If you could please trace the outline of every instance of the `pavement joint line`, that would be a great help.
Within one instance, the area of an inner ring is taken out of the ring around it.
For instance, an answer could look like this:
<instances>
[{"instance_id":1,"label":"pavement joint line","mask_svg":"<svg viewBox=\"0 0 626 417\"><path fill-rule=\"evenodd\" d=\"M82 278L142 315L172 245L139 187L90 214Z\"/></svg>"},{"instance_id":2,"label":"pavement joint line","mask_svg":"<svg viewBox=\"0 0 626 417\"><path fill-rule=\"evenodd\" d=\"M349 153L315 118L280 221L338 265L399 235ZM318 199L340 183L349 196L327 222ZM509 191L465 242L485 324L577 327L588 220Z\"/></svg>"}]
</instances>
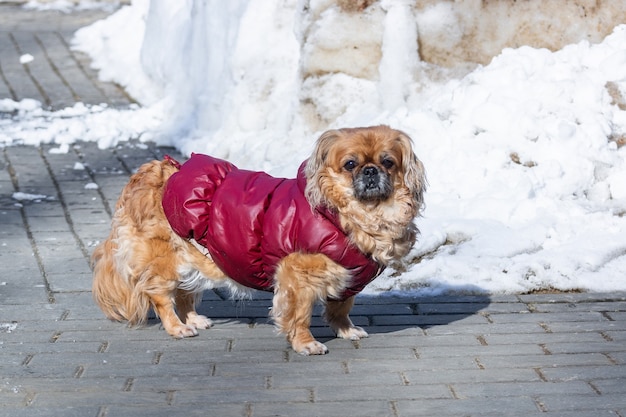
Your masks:
<instances>
[{"instance_id":1,"label":"pavement joint line","mask_svg":"<svg viewBox=\"0 0 626 417\"><path fill-rule=\"evenodd\" d=\"M84 372L85 372L85 367L81 365L78 365L75 370L73 376L76 379L78 379L82 377Z\"/></svg>"},{"instance_id":2,"label":"pavement joint line","mask_svg":"<svg viewBox=\"0 0 626 417\"><path fill-rule=\"evenodd\" d=\"M103 353L107 352L109 346L109 342L105 341L103 342L102 342L97 351L99 353Z\"/></svg>"},{"instance_id":3,"label":"pavement joint line","mask_svg":"<svg viewBox=\"0 0 626 417\"><path fill-rule=\"evenodd\" d=\"M542 371L540 367L537 367L533 368L534 371L540 379L540 380L544 382L548 382L548 380Z\"/></svg>"},{"instance_id":4,"label":"pavement joint line","mask_svg":"<svg viewBox=\"0 0 626 417\"><path fill-rule=\"evenodd\" d=\"M608 342L612 342L615 340L605 331L601 331L599 332L603 339L604 339Z\"/></svg>"},{"instance_id":5,"label":"pavement joint line","mask_svg":"<svg viewBox=\"0 0 626 417\"><path fill-rule=\"evenodd\" d=\"M538 322L539 326L546 332L544 333L553 333L553 332L548 325L544 322Z\"/></svg>"},{"instance_id":6,"label":"pavement joint line","mask_svg":"<svg viewBox=\"0 0 626 417\"><path fill-rule=\"evenodd\" d=\"M107 417L108 413L108 407L106 406L99 406L98 411L96 417Z\"/></svg>"},{"instance_id":7,"label":"pavement joint line","mask_svg":"<svg viewBox=\"0 0 626 417\"><path fill-rule=\"evenodd\" d=\"M69 316L71 312L69 309L67 309L63 311L59 317L59 321L66 321Z\"/></svg>"},{"instance_id":8,"label":"pavement joint line","mask_svg":"<svg viewBox=\"0 0 626 417\"><path fill-rule=\"evenodd\" d=\"M549 411L549 410L546 409L545 405L541 400L541 399L537 397L533 397L533 400L535 403L540 412L545 413Z\"/></svg>"},{"instance_id":9,"label":"pavement joint line","mask_svg":"<svg viewBox=\"0 0 626 417\"><path fill-rule=\"evenodd\" d=\"M104 96L106 97L106 93L99 83L96 82L77 57L73 50L71 46L59 31L55 33L66 48L70 53L72 59L79 69L96 89ZM119 93L131 104L138 104L136 100L128 94L126 90L115 82L110 83L114 86L118 93Z\"/></svg>"},{"instance_id":10,"label":"pavement joint line","mask_svg":"<svg viewBox=\"0 0 626 417\"><path fill-rule=\"evenodd\" d=\"M0 63L0 78L1 80L7 88L11 97L12 100L17 101L18 99L17 95L13 87L9 82L2 67L1 62Z\"/></svg>"},{"instance_id":11,"label":"pavement joint line","mask_svg":"<svg viewBox=\"0 0 626 417\"><path fill-rule=\"evenodd\" d=\"M76 147L72 147L73 151L79 159L79 160L83 165L87 174L92 182L98 184L96 173L85 159L85 155ZM102 188L99 186L96 191L103 205L105 211L108 215L111 220L113 216L113 213L110 208L107 203L106 205L107 199ZM120 158L116 156L117 159L120 160Z\"/></svg>"},{"instance_id":12,"label":"pavement joint line","mask_svg":"<svg viewBox=\"0 0 626 417\"><path fill-rule=\"evenodd\" d=\"M397 401L389 401L389 405L393 416L396 417L400 416L399 415L398 407L397 405Z\"/></svg>"},{"instance_id":13,"label":"pavement joint line","mask_svg":"<svg viewBox=\"0 0 626 417\"><path fill-rule=\"evenodd\" d=\"M586 381L586 382L592 389L597 395L602 395L602 393L592 381Z\"/></svg>"},{"instance_id":14,"label":"pavement joint line","mask_svg":"<svg viewBox=\"0 0 626 417\"><path fill-rule=\"evenodd\" d=\"M539 346L542 350L545 355L552 355L552 352L548 349L546 344L544 343L540 343Z\"/></svg>"},{"instance_id":15,"label":"pavement joint line","mask_svg":"<svg viewBox=\"0 0 626 417\"><path fill-rule=\"evenodd\" d=\"M400 372L400 377L403 385L407 386L411 384L409 379L405 373L406 372Z\"/></svg>"},{"instance_id":16,"label":"pavement joint line","mask_svg":"<svg viewBox=\"0 0 626 417\"><path fill-rule=\"evenodd\" d=\"M42 258L29 223L28 217L23 205L20 205L19 210L25 231L42 278L48 301L48 303L53 304L56 302L54 294L52 290ZM6 147L3 150L3 154L7 168L15 192L20 192L20 187L19 180L17 172L10 159Z\"/></svg>"},{"instance_id":17,"label":"pavement joint line","mask_svg":"<svg viewBox=\"0 0 626 417\"><path fill-rule=\"evenodd\" d=\"M82 74L89 80L91 84L102 96L106 96L105 92L98 84L94 82L92 78L89 74L85 69L83 65L76 57L74 53L70 53L69 55L74 63ZM72 51L71 47L66 40L60 33L55 31L54 33L59 40L64 46L68 51ZM74 96L78 98L78 95L72 87L68 85Z\"/></svg>"},{"instance_id":18,"label":"pavement joint line","mask_svg":"<svg viewBox=\"0 0 626 417\"><path fill-rule=\"evenodd\" d=\"M36 396L36 393L32 392L27 392L23 401L25 407L28 407L32 405L35 400Z\"/></svg>"},{"instance_id":19,"label":"pavement joint line","mask_svg":"<svg viewBox=\"0 0 626 417\"><path fill-rule=\"evenodd\" d=\"M135 382L135 378L131 377L130 377L128 378L127 378L122 389L123 392L131 392L133 388Z\"/></svg>"},{"instance_id":20,"label":"pavement joint line","mask_svg":"<svg viewBox=\"0 0 626 417\"><path fill-rule=\"evenodd\" d=\"M174 403L176 392L175 390L168 390L166 396L166 403L168 406L172 406Z\"/></svg>"},{"instance_id":21,"label":"pavement joint line","mask_svg":"<svg viewBox=\"0 0 626 417\"><path fill-rule=\"evenodd\" d=\"M616 321L610 316L609 312L605 311L601 311L600 314L609 321Z\"/></svg>"},{"instance_id":22,"label":"pavement joint line","mask_svg":"<svg viewBox=\"0 0 626 417\"><path fill-rule=\"evenodd\" d=\"M54 333L49 340L50 343L56 343L61 336L63 332L61 331L55 331Z\"/></svg>"},{"instance_id":23,"label":"pavement joint line","mask_svg":"<svg viewBox=\"0 0 626 417\"><path fill-rule=\"evenodd\" d=\"M44 100L44 104L48 107L51 106L51 101L49 96L42 86L38 79L33 75L28 63L21 63L22 67L41 95ZM18 42L13 33L9 33L9 37L15 49L20 56L24 54Z\"/></svg>"},{"instance_id":24,"label":"pavement joint line","mask_svg":"<svg viewBox=\"0 0 626 417\"><path fill-rule=\"evenodd\" d=\"M50 57L47 49L40 39L39 35L33 34L35 41L39 46L42 50L45 58L47 62L50 66L52 70L55 74L59 78L61 82L70 92L74 101L81 101L79 96L71 85L67 80L62 74L54 62Z\"/></svg>"},{"instance_id":25,"label":"pavement joint line","mask_svg":"<svg viewBox=\"0 0 626 417\"><path fill-rule=\"evenodd\" d=\"M77 232L66 201L65 200L64 194L62 189L52 167L41 146L39 148L39 153L47 170L58 196L63 212L65 220L73 237L84 257L88 265L90 264L90 254Z\"/></svg>"},{"instance_id":26,"label":"pavement joint line","mask_svg":"<svg viewBox=\"0 0 626 417\"><path fill-rule=\"evenodd\" d=\"M414 354L415 359L420 359L420 352L418 348L417 347L413 347L412 350L413 356Z\"/></svg>"},{"instance_id":27,"label":"pavement joint line","mask_svg":"<svg viewBox=\"0 0 626 417\"><path fill-rule=\"evenodd\" d=\"M461 398L457 393L453 385L451 384L447 384L447 386L451 393L452 397L456 400L460 400Z\"/></svg>"},{"instance_id":28,"label":"pavement joint line","mask_svg":"<svg viewBox=\"0 0 626 417\"><path fill-rule=\"evenodd\" d=\"M600 352L601 354L605 356L612 365L619 365L619 361L615 360L609 353L605 352Z\"/></svg>"}]
</instances>

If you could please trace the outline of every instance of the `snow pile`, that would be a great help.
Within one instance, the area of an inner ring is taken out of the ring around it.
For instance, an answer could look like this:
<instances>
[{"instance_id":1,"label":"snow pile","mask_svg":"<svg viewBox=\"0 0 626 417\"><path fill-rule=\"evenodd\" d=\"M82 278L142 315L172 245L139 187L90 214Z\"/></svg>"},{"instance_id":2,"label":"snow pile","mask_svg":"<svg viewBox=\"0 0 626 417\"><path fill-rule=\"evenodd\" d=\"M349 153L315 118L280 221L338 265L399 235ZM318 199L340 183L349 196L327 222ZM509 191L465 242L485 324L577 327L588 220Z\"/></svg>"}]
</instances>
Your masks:
<instances>
[{"instance_id":1,"label":"snow pile","mask_svg":"<svg viewBox=\"0 0 626 417\"><path fill-rule=\"evenodd\" d=\"M626 26L621 26L601 44L593 46L585 42L567 47L555 53L526 47L505 51L488 65L459 80L411 98L408 114L397 121L413 134L427 168L431 185L425 219L421 221L423 236L414 253L415 258L426 257L408 273L396 279L378 280L376 286L391 288L412 288L431 284L461 286L469 282L491 291L525 291L536 288L608 290L626 287L626 147L618 148L618 140L626 131L626 112L615 104L606 83L624 93L626 85Z\"/></svg>"},{"instance_id":2,"label":"snow pile","mask_svg":"<svg viewBox=\"0 0 626 417\"><path fill-rule=\"evenodd\" d=\"M26 145L37 145L43 143L52 143L60 145L53 152L67 153L69 145L81 140L97 142L99 147L103 149L114 146L119 142L139 138L146 140L153 139L150 133L159 127L162 120L162 110L157 106L149 108L140 108L133 106L134 110L129 111L108 108L104 106L87 106L82 103L77 103L73 106L60 111L53 112L42 109L41 103L35 100L27 99L17 102L10 99L0 99L0 146L25 144ZM7 116L1 117L4 112Z\"/></svg>"},{"instance_id":3,"label":"snow pile","mask_svg":"<svg viewBox=\"0 0 626 417\"><path fill-rule=\"evenodd\" d=\"M626 147L622 146L626 135L626 26L620 26L600 44L578 43L555 52L527 47L505 50L490 63L460 78L434 82L427 77L437 71L418 60L416 27L421 21L414 16L410 1L385 1L359 14L348 14L323 2L309 2L310 9L299 9L296 0L147 2L142 0L77 33L76 46L93 54L102 77L124 84L146 107L127 112L76 105L65 116L47 113L29 103L17 103L13 120L0 119L0 144L47 142L67 144L75 140L98 140L102 147L136 136L178 146L184 153L203 152L226 158L245 168L267 170L276 175L293 176L301 160L311 152L315 138L326 128L386 124L405 131L415 140L415 150L427 168L430 185L426 198L427 207L418 224L422 232L418 244L397 270L389 269L366 290L431 291L468 289L496 292L518 292L542 288L577 289L600 291L626 290Z\"/></svg>"}]
</instances>

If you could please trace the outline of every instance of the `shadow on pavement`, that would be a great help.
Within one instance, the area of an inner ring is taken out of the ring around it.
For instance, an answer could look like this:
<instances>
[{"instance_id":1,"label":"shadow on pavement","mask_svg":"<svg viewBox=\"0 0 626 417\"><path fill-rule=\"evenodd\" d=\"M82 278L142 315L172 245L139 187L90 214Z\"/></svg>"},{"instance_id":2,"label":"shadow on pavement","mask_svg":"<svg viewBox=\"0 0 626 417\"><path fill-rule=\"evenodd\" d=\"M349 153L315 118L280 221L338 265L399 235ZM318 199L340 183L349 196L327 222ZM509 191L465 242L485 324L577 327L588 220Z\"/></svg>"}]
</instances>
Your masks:
<instances>
[{"instance_id":1,"label":"shadow on pavement","mask_svg":"<svg viewBox=\"0 0 626 417\"><path fill-rule=\"evenodd\" d=\"M363 327L371 334L380 334L418 328L423 329L446 325L478 315L491 304L491 298L481 289L464 286L460 288L448 287L446 294L428 295L423 293L414 295L406 294L392 294L382 293L378 295L363 294L358 296L350 315L355 324ZM250 324L271 324L269 314L272 303L272 293L254 292L251 300L230 300L226 291L206 291L202 303L198 308L199 313L223 322L236 322ZM332 333L322 318L323 306L319 305L314 310L311 327L314 335L322 340L326 337L331 338ZM484 316L479 321L484 322Z\"/></svg>"}]
</instances>

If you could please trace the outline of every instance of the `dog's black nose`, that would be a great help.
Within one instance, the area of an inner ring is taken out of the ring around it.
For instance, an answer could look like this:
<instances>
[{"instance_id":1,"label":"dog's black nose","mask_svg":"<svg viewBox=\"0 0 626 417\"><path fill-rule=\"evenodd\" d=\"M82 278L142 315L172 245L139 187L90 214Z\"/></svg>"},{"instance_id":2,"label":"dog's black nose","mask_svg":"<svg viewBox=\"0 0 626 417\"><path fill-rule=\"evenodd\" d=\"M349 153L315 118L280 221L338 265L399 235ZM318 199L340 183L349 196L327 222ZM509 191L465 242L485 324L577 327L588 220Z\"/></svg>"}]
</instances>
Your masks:
<instances>
[{"instance_id":1,"label":"dog's black nose","mask_svg":"<svg viewBox=\"0 0 626 417\"><path fill-rule=\"evenodd\" d=\"M378 174L378 172L377 168L372 166L368 166L363 169L363 174L367 177L372 177Z\"/></svg>"}]
</instances>

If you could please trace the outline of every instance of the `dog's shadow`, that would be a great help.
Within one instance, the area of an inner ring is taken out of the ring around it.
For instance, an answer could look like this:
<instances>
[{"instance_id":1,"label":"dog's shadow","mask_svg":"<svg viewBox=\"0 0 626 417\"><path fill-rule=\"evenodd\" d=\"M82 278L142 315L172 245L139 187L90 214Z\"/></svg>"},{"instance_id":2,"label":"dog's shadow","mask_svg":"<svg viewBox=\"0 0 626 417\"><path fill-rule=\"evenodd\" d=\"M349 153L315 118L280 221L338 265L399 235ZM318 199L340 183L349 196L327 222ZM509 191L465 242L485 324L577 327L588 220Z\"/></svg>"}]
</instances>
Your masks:
<instances>
[{"instance_id":1,"label":"dog's shadow","mask_svg":"<svg viewBox=\"0 0 626 417\"><path fill-rule=\"evenodd\" d=\"M355 325L363 327L369 334L380 334L415 329L425 330L430 328L448 325L461 320L485 322L487 308L491 303L491 298L481 288L468 286L456 288L448 286L444 294L430 295L426 292L402 292L358 295L350 316ZM255 291L246 299L234 300L227 291L218 289L204 293L202 302L198 307L198 313L223 322L249 324L272 324L269 315L272 304L272 293ZM311 323L311 330L314 336L323 342L333 339L335 335L322 318L323 306L320 304L315 307Z\"/></svg>"},{"instance_id":2,"label":"dog's shadow","mask_svg":"<svg viewBox=\"0 0 626 417\"><path fill-rule=\"evenodd\" d=\"M355 324L367 326L367 330L369 334L386 333L418 328L424 330L435 327L446 326L454 322L463 320L469 322L485 322L486 309L491 303L491 298L485 291L478 288L465 286L461 288L454 288L448 287L445 293L440 294L416 293L399 293L372 295L366 294L358 296L351 315Z\"/></svg>"}]
</instances>

